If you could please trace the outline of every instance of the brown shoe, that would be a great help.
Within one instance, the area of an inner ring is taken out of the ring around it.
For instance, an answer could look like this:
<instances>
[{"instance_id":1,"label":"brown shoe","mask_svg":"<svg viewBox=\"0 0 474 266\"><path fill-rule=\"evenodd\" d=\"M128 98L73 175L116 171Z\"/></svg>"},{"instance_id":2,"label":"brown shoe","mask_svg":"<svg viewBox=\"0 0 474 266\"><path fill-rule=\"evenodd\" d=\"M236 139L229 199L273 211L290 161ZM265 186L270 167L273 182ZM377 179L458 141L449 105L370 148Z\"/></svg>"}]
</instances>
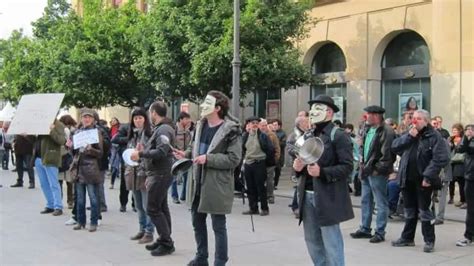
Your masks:
<instances>
[{"instance_id":1,"label":"brown shoe","mask_svg":"<svg viewBox=\"0 0 474 266\"><path fill-rule=\"evenodd\" d=\"M153 242L153 235L149 234L144 234L144 235L138 242L138 244L145 244Z\"/></svg>"},{"instance_id":2,"label":"brown shoe","mask_svg":"<svg viewBox=\"0 0 474 266\"><path fill-rule=\"evenodd\" d=\"M59 216L63 214L63 211L60 209L55 209L52 213L53 216Z\"/></svg>"},{"instance_id":3,"label":"brown shoe","mask_svg":"<svg viewBox=\"0 0 474 266\"><path fill-rule=\"evenodd\" d=\"M89 228L89 232L93 232L97 231L97 225L90 225Z\"/></svg>"},{"instance_id":4,"label":"brown shoe","mask_svg":"<svg viewBox=\"0 0 474 266\"><path fill-rule=\"evenodd\" d=\"M85 228L85 226L80 224L76 224L73 228L73 230L80 230Z\"/></svg>"},{"instance_id":5,"label":"brown shoe","mask_svg":"<svg viewBox=\"0 0 474 266\"><path fill-rule=\"evenodd\" d=\"M42 214L47 214L52 213L56 210L49 208L45 208L44 210L39 213Z\"/></svg>"},{"instance_id":6,"label":"brown shoe","mask_svg":"<svg viewBox=\"0 0 474 266\"><path fill-rule=\"evenodd\" d=\"M144 237L145 233L144 232L140 232L138 233L134 236L133 236L129 239L134 240L140 240Z\"/></svg>"}]
</instances>

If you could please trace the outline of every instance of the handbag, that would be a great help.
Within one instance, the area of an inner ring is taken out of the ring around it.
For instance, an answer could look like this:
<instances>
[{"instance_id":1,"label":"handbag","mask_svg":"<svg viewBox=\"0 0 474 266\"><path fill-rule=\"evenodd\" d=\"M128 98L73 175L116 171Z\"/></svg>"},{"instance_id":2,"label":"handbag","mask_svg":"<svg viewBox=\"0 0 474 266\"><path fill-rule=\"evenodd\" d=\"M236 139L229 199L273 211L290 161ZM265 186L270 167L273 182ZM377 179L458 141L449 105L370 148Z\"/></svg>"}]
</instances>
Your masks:
<instances>
[{"instance_id":1,"label":"handbag","mask_svg":"<svg viewBox=\"0 0 474 266\"><path fill-rule=\"evenodd\" d=\"M79 155L73 158L72 163L71 163L68 171L70 175L66 175L66 181L71 183L75 183L77 181L78 177L79 161L81 156L80 152Z\"/></svg>"},{"instance_id":2,"label":"handbag","mask_svg":"<svg viewBox=\"0 0 474 266\"><path fill-rule=\"evenodd\" d=\"M465 153L455 153L454 156L451 157L451 164L459 164L464 163L465 157Z\"/></svg>"}]
</instances>

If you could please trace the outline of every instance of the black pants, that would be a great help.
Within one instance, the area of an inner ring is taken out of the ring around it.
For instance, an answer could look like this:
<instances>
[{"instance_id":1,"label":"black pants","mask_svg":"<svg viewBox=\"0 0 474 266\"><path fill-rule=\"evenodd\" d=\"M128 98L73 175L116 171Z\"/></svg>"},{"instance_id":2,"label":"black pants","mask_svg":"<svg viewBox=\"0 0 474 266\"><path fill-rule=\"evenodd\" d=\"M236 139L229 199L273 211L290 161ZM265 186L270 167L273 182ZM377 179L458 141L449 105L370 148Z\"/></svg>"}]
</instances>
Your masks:
<instances>
[{"instance_id":1,"label":"black pants","mask_svg":"<svg viewBox=\"0 0 474 266\"><path fill-rule=\"evenodd\" d=\"M461 177L453 177L453 181L450 182L449 187L449 191L450 199L454 199L455 189L455 182L457 181L459 185L460 202L464 203L465 202L466 202L465 190L464 188L465 184L465 180L464 177L460 176Z\"/></svg>"},{"instance_id":2,"label":"black pants","mask_svg":"<svg viewBox=\"0 0 474 266\"><path fill-rule=\"evenodd\" d=\"M474 240L474 180L466 180L465 185L465 191L467 207L466 218L466 227L464 235L467 239Z\"/></svg>"},{"instance_id":3,"label":"black pants","mask_svg":"<svg viewBox=\"0 0 474 266\"><path fill-rule=\"evenodd\" d=\"M155 226L158 233L159 237L158 241L163 244L168 246L172 246L173 242L171 236L172 229L170 211L168 205L168 190L172 182L173 178L171 175L162 175L158 176L147 177L150 181L148 191L148 196L147 213L151 220Z\"/></svg>"},{"instance_id":4,"label":"black pants","mask_svg":"<svg viewBox=\"0 0 474 266\"><path fill-rule=\"evenodd\" d=\"M415 237L417 222L419 216L421 222L423 238L426 243L431 242L435 242L435 233L434 224L430 223L434 219L434 215L430 209L431 203L431 197L434 190L430 187L421 187L421 181L415 181L407 180L405 186L402 190L403 200L404 198L405 216L405 225L402 234L402 238L413 241Z\"/></svg>"},{"instance_id":5,"label":"black pants","mask_svg":"<svg viewBox=\"0 0 474 266\"><path fill-rule=\"evenodd\" d=\"M32 155L29 154L25 155L21 155L17 154L16 157L17 163L16 167L17 169L17 173L18 177L17 182L19 184L23 184L23 178L25 170L27 171L29 179L29 183L33 185L35 184L34 174L34 170L31 164Z\"/></svg>"},{"instance_id":6,"label":"black pants","mask_svg":"<svg viewBox=\"0 0 474 266\"><path fill-rule=\"evenodd\" d=\"M128 202L129 190L126 189L125 179L124 177L125 169L124 164L121 164L120 175L120 187L119 198L121 206L126 206Z\"/></svg>"},{"instance_id":7,"label":"black pants","mask_svg":"<svg viewBox=\"0 0 474 266\"><path fill-rule=\"evenodd\" d=\"M274 187L277 187L279 183L279 181L281 174L281 169L282 169L281 165L277 165L275 168L274 184Z\"/></svg>"},{"instance_id":8,"label":"black pants","mask_svg":"<svg viewBox=\"0 0 474 266\"><path fill-rule=\"evenodd\" d=\"M250 209L251 211L256 212L258 211L258 201L260 200L262 210L269 210L268 206L266 188L265 184L267 176L266 169L266 165L264 160L249 164L245 164L245 168L244 172L247 186L247 191Z\"/></svg>"}]
</instances>

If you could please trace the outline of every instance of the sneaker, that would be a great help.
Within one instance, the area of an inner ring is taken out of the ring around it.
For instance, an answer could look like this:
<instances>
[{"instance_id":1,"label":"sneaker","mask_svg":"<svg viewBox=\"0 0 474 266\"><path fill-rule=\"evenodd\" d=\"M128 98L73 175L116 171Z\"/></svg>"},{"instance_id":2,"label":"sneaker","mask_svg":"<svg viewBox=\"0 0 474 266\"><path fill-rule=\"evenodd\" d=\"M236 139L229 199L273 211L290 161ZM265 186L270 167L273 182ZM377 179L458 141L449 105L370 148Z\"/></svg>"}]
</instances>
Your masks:
<instances>
[{"instance_id":1,"label":"sneaker","mask_svg":"<svg viewBox=\"0 0 474 266\"><path fill-rule=\"evenodd\" d=\"M59 216L63 214L63 211L60 209L55 209L52 213L53 216Z\"/></svg>"},{"instance_id":2,"label":"sneaker","mask_svg":"<svg viewBox=\"0 0 474 266\"><path fill-rule=\"evenodd\" d=\"M450 199L448 202L448 204L453 204L454 200L453 202L453 199Z\"/></svg>"},{"instance_id":3,"label":"sneaker","mask_svg":"<svg viewBox=\"0 0 474 266\"><path fill-rule=\"evenodd\" d=\"M173 203L178 204L180 204L180 202L178 198L173 198Z\"/></svg>"},{"instance_id":4,"label":"sneaker","mask_svg":"<svg viewBox=\"0 0 474 266\"><path fill-rule=\"evenodd\" d=\"M157 239L157 241L151 244L145 246L145 249L151 251L157 249L160 244L160 243Z\"/></svg>"},{"instance_id":5,"label":"sneaker","mask_svg":"<svg viewBox=\"0 0 474 266\"><path fill-rule=\"evenodd\" d=\"M435 225L439 225L444 224L444 221L439 219L436 219L434 223Z\"/></svg>"},{"instance_id":6,"label":"sneaker","mask_svg":"<svg viewBox=\"0 0 474 266\"><path fill-rule=\"evenodd\" d=\"M175 248L173 244L170 245L172 246L164 245L160 245L155 249L151 251L151 255L154 256L162 256L172 254L175 250Z\"/></svg>"},{"instance_id":7,"label":"sneaker","mask_svg":"<svg viewBox=\"0 0 474 266\"><path fill-rule=\"evenodd\" d=\"M190 261L187 265L188 266L207 266L210 264L206 261L208 260L202 261L200 261L196 258L194 258L194 259Z\"/></svg>"},{"instance_id":8,"label":"sneaker","mask_svg":"<svg viewBox=\"0 0 474 266\"><path fill-rule=\"evenodd\" d=\"M460 206L458 207L461 209L467 209L467 203L464 203Z\"/></svg>"},{"instance_id":9,"label":"sneaker","mask_svg":"<svg viewBox=\"0 0 474 266\"><path fill-rule=\"evenodd\" d=\"M89 228L88 232L89 230L89 232L93 232L97 231L97 227L99 226L95 225L90 225Z\"/></svg>"},{"instance_id":10,"label":"sneaker","mask_svg":"<svg viewBox=\"0 0 474 266\"><path fill-rule=\"evenodd\" d=\"M102 219L98 219L97 224L97 226L100 226L102 221Z\"/></svg>"},{"instance_id":11,"label":"sneaker","mask_svg":"<svg viewBox=\"0 0 474 266\"><path fill-rule=\"evenodd\" d=\"M401 238L397 239L399 240L392 241L392 246L397 247L402 247L415 246L415 244L413 240L409 240Z\"/></svg>"},{"instance_id":12,"label":"sneaker","mask_svg":"<svg viewBox=\"0 0 474 266\"><path fill-rule=\"evenodd\" d=\"M69 226L70 225L76 225L77 223L77 221L73 218L71 218L65 222L65 225Z\"/></svg>"},{"instance_id":13,"label":"sneaker","mask_svg":"<svg viewBox=\"0 0 474 266\"><path fill-rule=\"evenodd\" d=\"M426 253L430 253L434 251L434 242L426 242L424 246L423 251Z\"/></svg>"},{"instance_id":14,"label":"sneaker","mask_svg":"<svg viewBox=\"0 0 474 266\"><path fill-rule=\"evenodd\" d=\"M456 246L460 247L464 247L468 246L472 244L472 240L470 240L466 238L459 240L456 242Z\"/></svg>"},{"instance_id":15,"label":"sneaker","mask_svg":"<svg viewBox=\"0 0 474 266\"><path fill-rule=\"evenodd\" d=\"M35 184L34 183L30 183L28 187L28 189L34 189L35 188Z\"/></svg>"},{"instance_id":16,"label":"sneaker","mask_svg":"<svg viewBox=\"0 0 474 266\"><path fill-rule=\"evenodd\" d=\"M45 208L44 210L39 213L42 214L47 214L52 213L56 210L49 208Z\"/></svg>"},{"instance_id":17,"label":"sneaker","mask_svg":"<svg viewBox=\"0 0 474 266\"><path fill-rule=\"evenodd\" d=\"M18 183L18 182L14 184L9 187L15 188L18 187L23 187L23 184L22 183Z\"/></svg>"},{"instance_id":18,"label":"sneaker","mask_svg":"<svg viewBox=\"0 0 474 266\"><path fill-rule=\"evenodd\" d=\"M153 242L153 235L151 234L144 234L144 235L138 242L138 244L144 244Z\"/></svg>"},{"instance_id":19,"label":"sneaker","mask_svg":"<svg viewBox=\"0 0 474 266\"><path fill-rule=\"evenodd\" d=\"M453 205L456 207L460 207L465 203L463 202L458 202Z\"/></svg>"},{"instance_id":20,"label":"sneaker","mask_svg":"<svg viewBox=\"0 0 474 266\"><path fill-rule=\"evenodd\" d=\"M81 230L85 228L85 225L77 224L73 227L73 230Z\"/></svg>"},{"instance_id":21,"label":"sneaker","mask_svg":"<svg viewBox=\"0 0 474 266\"><path fill-rule=\"evenodd\" d=\"M130 238L132 240L139 240L144 237L145 233L143 232L138 232L138 233Z\"/></svg>"},{"instance_id":22,"label":"sneaker","mask_svg":"<svg viewBox=\"0 0 474 266\"><path fill-rule=\"evenodd\" d=\"M121 206L120 208L120 212L126 212L126 206Z\"/></svg>"},{"instance_id":23,"label":"sneaker","mask_svg":"<svg viewBox=\"0 0 474 266\"><path fill-rule=\"evenodd\" d=\"M260 212L260 216L268 216L269 214L269 210L263 210Z\"/></svg>"},{"instance_id":24,"label":"sneaker","mask_svg":"<svg viewBox=\"0 0 474 266\"><path fill-rule=\"evenodd\" d=\"M360 239L365 238L369 239L373 237L370 233L364 232L359 229L355 232L354 233L350 233L350 236L355 239Z\"/></svg>"},{"instance_id":25,"label":"sneaker","mask_svg":"<svg viewBox=\"0 0 474 266\"><path fill-rule=\"evenodd\" d=\"M371 243L377 243L384 242L385 240L385 238L379 234L375 233L371 239L368 241Z\"/></svg>"}]
</instances>

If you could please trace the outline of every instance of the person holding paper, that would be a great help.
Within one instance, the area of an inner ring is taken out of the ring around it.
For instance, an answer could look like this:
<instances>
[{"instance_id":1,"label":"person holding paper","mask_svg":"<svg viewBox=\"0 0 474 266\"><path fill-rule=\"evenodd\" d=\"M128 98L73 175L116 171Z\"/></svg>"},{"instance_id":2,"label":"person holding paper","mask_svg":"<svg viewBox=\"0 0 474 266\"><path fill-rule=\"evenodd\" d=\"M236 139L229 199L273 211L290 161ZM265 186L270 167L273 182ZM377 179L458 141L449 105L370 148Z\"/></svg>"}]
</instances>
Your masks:
<instances>
[{"instance_id":1,"label":"person holding paper","mask_svg":"<svg viewBox=\"0 0 474 266\"><path fill-rule=\"evenodd\" d=\"M86 201L85 195L87 190L89 197L91 208L91 218L89 232L94 232L97 230L99 215L99 211L98 186L101 182L100 161L103 151L103 142L102 137L96 126L96 122L94 118L94 111L88 108L81 109L81 122L82 126L77 131L73 139L74 145L74 160L71 169L77 169L76 197L77 211L77 225L72 228L76 231L85 228L86 220L86 211L85 207ZM82 146L77 145L78 139L82 140ZM83 137L90 135L92 137Z\"/></svg>"},{"instance_id":2,"label":"person holding paper","mask_svg":"<svg viewBox=\"0 0 474 266\"><path fill-rule=\"evenodd\" d=\"M50 127L50 131L49 135L40 135L37 140L34 148L35 166L43 193L47 202L45 208L40 214L44 214L52 213L52 215L57 216L62 215L63 204L62 203L61 191L58 179L59 174L58 170L62 163L61 152L61 146L65 144L66 140L64 126L61 122L56 119Z\"/></svg>"}]
</instances>

